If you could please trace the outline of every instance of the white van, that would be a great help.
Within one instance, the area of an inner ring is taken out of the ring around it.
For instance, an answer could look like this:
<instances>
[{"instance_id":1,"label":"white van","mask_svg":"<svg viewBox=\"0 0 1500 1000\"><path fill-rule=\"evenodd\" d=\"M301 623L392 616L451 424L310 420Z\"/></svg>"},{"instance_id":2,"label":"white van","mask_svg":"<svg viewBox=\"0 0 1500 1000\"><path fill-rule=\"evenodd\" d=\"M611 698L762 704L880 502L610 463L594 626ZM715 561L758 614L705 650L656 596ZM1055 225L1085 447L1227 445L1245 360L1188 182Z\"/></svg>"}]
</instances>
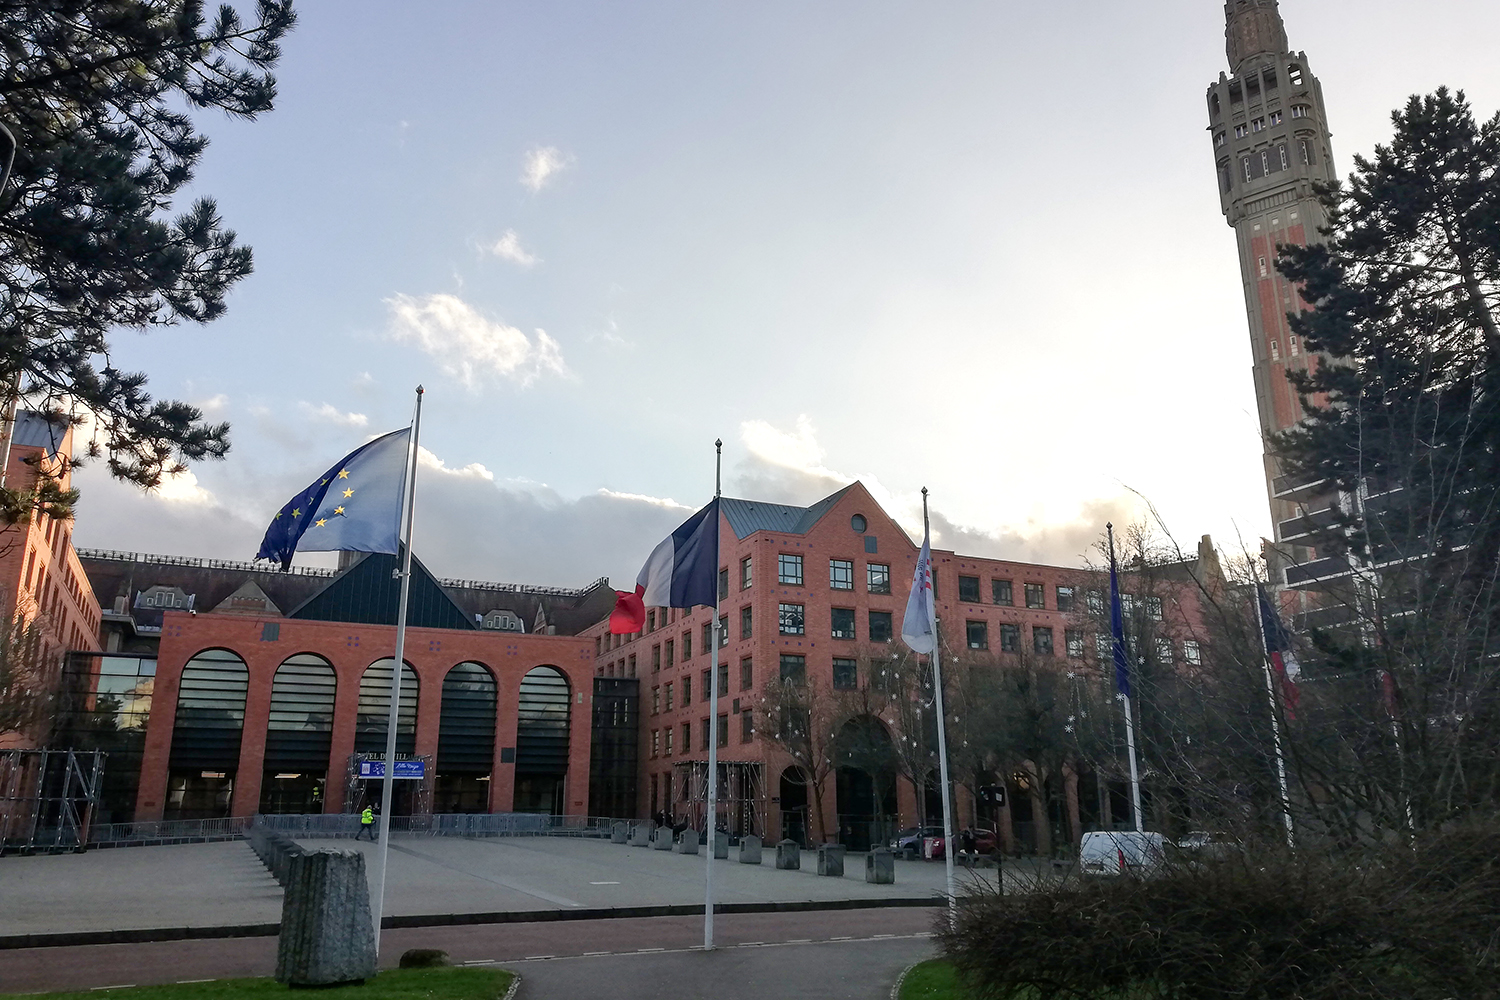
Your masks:
<instances>
[{"instance_id":1,"label":"white van","mask_svg":"<svg viewBox=\"0 0 1500 1000\"><path fill-rule=\"evenodd\" d=\"M1084 875L1097 875L1148 874L1158 870L1165 864L1165 842L1161 833L1126 831L1098 831L1084 833L1079 850L1080 873Z\"/></svg>"}]
</instances>

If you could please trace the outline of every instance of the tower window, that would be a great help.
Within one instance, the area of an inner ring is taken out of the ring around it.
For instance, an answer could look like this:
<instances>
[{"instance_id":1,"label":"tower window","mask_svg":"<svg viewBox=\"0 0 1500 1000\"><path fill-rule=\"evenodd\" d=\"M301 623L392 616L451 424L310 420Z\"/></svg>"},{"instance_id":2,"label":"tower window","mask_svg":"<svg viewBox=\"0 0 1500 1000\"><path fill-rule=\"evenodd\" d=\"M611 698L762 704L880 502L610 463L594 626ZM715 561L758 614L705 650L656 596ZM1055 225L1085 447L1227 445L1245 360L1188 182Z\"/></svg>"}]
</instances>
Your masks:
<instances>
[{"instance_id":1,"label":"tower window","mask_svg":"<svg viewBox=\"0 0 1500 1000\"><path fill-rule=\"evenodd\" d=\"M1262 131L1265 127L1265 117L1258 117L1251 120L1251 127L1253 132L1257 132Z\"/></svg>"},{"instance_id":2,"label":"tower window","mask_svg":"<svg viewBox=\"0 0 1500 1000\"><path fill-rule=\"evenodd\" d=\"M1311 143L1305 139L1299 139L1298 144L1302 165L1310 165L1314 162Z\"/></svg>"},{"instance_id":3,"label":"tower window","mask_svg":"<svg viewBox=\"0 0 1500 1000\"><path fill-rule=\"evenodd\" d=\"M1277 146L1281 170L1286 170L1289 165L1286 145L1284 143Z\"/></svg>"},{"instance_id":4,"label":"tower window","mask_svg":"<svg viewBox=\"0 0 1500 1000\"><path fill-rule=\"evenodd\" d=\"M1212 117L1217 118L1221 115L1221 107L1219 95L1216 91L1210 97L1210 109Z\"/></svg>"},{"instance_id":5,"label":"tower window","mask_svg":"<svg viewBox=\"0 0 1500 1000\"><path fill-rule=\"evenodd\" d=\"M1294 119L1303 118L1308 116L1310 111L1309 107L1304 105L1293 105L1291 108L1291 114Z\"/></svg>"},{"instance_id":6,"label":"tower window","mask_svg":"<svg viewBox=\"0 0 1500 1000\"><path fill-rule=\"evenodd\" d=\"M1276 361L1280 360L1279 342L1273 339L1270 343L1271 360Z\"/></svg>"},{"instance_id":7,"label":"tower window","mask_svg":"<svg viewBox=\"0 0 1500 1000\"><path fill-rule=\"evenodd\" d=\"M1244 180L1248 182L1252 179L1251 170L1251 159L1245 156L1242 160L1242 164Z\"/></svg>"},{"instance_id":8,"label":"tower window","mask_svg":"<svg viewBox=\"0 0 1500 1000\"><path fill-rule=\"evenodd\" d=\"M1299 350L1298 339L1294 334L1289 337L1289 355L1294 357L1299 354Z\"/></svg>"},{"instance_id":9,"label":"tower window","mask_svg":"<svg viewBox=\"0 0 1500 1000\"><path fill-rule=\"evenodd\" d=\"M1234 133L1236 138L1245 138L1249 133L1248 126L1242 123L1243 124L1237 124L1234 128Z\"/></svg>"},{"instance_id":10,"label":"tower window","mask_svg":"<svg viewBox=\"0 0 1500 1000\"><path fill-rule=\"evenodd\" d=\"M1269 121L1271 125L1277 125L1282 123L1283 119L1283 113L1280 111L1274 111L1269 113Z\"/></svg>"},{"instance_id":11,"label":"tower window","mask_svg":"<svg viewBox=\"0 0 1500 1000\"><path fill-rule=\"evenodd\" d=\"M1216 133L1214 137L1214 144L1215 148L1222 147L1226 141L1226 134L1222 131Z\"/></svg>"},{"instance_id":12,"label":"tower window","mask_svg":"<svg viewBox=\"0 0 1500 1000\"><path fill-rule=\"evenodd\" d=\"M1300 66L1293 64L1288 67L1288 72L1289 84L1293 86L1300 86L1303 81L1303 73Z\"/></svg>"},{"instance_id":13,"label":"tower window","mask_svg":"<svg viewBox=\"0 0 1500 1000\"><path fill-rule=\"evenodd\" d=\"M1268 265L1266 257L1263 256L1258 258L1259 276L1263 278L1268 276Z\"/></svg>"}]
</instances>

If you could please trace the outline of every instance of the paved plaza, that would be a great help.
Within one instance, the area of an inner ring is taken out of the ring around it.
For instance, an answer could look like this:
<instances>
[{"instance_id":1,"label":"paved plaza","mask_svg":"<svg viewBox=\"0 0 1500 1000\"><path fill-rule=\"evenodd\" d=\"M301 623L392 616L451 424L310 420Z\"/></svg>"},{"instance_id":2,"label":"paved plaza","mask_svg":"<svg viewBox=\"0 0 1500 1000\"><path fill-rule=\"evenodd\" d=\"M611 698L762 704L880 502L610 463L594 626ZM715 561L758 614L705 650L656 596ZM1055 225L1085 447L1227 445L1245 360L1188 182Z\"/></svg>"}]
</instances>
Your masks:
<instances>
[{"instance_id":1,"label":"paved plaza","mask_svg":"<svg viewBox=\"0 0 1500 1000\"><path fill-rule=\"evenodd\" d=\"M47 933L276 923L280 918L281 890L245 841L105 850L73 855L0 858L0 936ZM684 855L581 838L551 837L505 837L474 839L397 835L390 843L386 914L401 916L643 906L702 903L706 855ZM767 850L760 866L743 865L732 859L715 861L715 898L724 903L747 903L932 898L942 893L945 873L941 862L897 862L895 885L874 885L864 882L864 855L849 854L844 877L816 876L815 852L803 852L801 871L779 871L774 868L774 851ZM305 847L359 849L372 861L376 845L347 840L304 840ZM982 879L992 887L995 872L959 873L962 880Z\"/></svg>"}]
</instances>

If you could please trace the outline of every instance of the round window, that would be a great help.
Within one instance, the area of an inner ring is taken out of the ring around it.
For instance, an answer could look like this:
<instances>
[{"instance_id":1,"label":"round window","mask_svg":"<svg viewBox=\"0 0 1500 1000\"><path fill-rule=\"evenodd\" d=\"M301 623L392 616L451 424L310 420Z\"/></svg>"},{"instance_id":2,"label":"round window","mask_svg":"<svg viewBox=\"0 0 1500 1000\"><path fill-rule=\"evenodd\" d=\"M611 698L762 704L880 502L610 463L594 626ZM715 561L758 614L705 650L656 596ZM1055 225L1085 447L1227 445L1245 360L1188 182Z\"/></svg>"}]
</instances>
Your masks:
<instances>
[{"instance_id":1,"label":"round window","mask_svg":"<svg viewBox=\"0 0 1500 1000\"><path fill-rule=\"evenodd\" d=\"M857 533L864 533L867 529L867 521L864 515L856 514L851 517L851 528Z\"/></svg>"}]
</instances>

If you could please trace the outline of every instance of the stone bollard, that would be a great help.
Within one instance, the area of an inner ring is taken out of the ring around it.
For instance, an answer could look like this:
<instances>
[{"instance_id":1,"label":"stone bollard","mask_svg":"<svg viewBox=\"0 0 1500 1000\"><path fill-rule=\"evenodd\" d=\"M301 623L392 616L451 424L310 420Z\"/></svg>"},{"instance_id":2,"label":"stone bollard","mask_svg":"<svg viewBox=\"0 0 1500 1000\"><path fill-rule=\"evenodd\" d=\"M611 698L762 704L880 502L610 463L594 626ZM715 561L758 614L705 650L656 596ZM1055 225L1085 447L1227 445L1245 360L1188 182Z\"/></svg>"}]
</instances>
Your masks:
<instances>
[{"instance_id":1,"label":"stone bollard","mask_svg":"<svg viewBox=\"0 0 1500 1000\"><path fill-rule=\"evenodd\" d=\"M650 827L647 823L641 822L632 825L630 838L629 842L631 846L642 847L650 847Z\"/></svg>"},{"instance_id":2,"label":"stone bollard","mask_svg":"<svg viewBox=\"0 0 1500 1000\"><path fill-rule=\"evenodd\" d=\"M658 827L654 832L652 838L652 845L653 849L661 851L670 851L674 843L674 839L672 831L670 827Z\"/></svg>"},{"instance_id":3,"label":"stone bollard","mask_svg":"<svg viewBox=\"0 0 1500 1000\"><path fill-rule=\"evenodd\" d=\"M866 858L866 867L865 878L868 883L879 884L895 884L895 875L894 854L888 849L876 849L869 852Z\"/></svg>"},{"instance_id":4,"label":"stone bollard","mask_svg":"<svg viewBox=\"0 0 1500 1000\"><path fill-rule=\"evenodd\" d=\"M756 835L743 835L740 842L738 859L740 863L757 865L761 864L762 856L762 839Z\"/></svg>"},{"instance_id":5,"label":"stone bollard","mask_svg":"<svg viewBox=\"0 0 1500 1000\"><path fill-rule=\"evenodd\" d=\"M795 841L789 839L777 842L775 866L779 870L800 870L800 845Z\"/></svg>"},{"instance_id":6,"label":"stone bollard","mask_svg":"<svg viewBox=\"0 0 1500 1000\"><path fill-rule=\"evenodd\" d=\"M611 844L627 844L629 833L627 825L623 822L614 822L611 828Z\"/></svg>"},{"instance_id":7,"label":"stone bollard","mask_svg":"<svg viewBox=\"0 0 1500 1000\"><path fill-rule=\"evenodd\" d=\"M362 981L376 975L375 941L363 853L349 851L322 850L313 852L299 852L290 858L285 888L275 976L278 982L292 986L319 986Z\"/></svg>"},{"instance_id":8,"label":"stone bollard","mask_svg":"<svg viewBox=\"0 0 1500 1000\"><path fill-rule=\"evenodd\" d=\"M714 859L727 859L729 848L729 838L727 833L723 831L716 831L713 835L713 850L712 855Z\"/></svg>"},{"instance_id":9,"label":"stone bollard","mask_svg":"<svg viewBox=\"0 0 1500 1000\"><path fill-rule=\"evenodd\" d=\"M685 855L695 855L699 853L700 839L698 832L692 829L685 829L672 849L678 853Z\"/></svg>"},{"instance_id":10,"label":"stone bollard","mask_svg":"<svg viewBox=\"0 0 1500 1000\"><path fill-rule=\"evenodd\" d=\"M817 874L821 876L842 876L844 872L844 867L846 848L840 844L822 844L817 847Z\"/></svg>"}]
</instances>

